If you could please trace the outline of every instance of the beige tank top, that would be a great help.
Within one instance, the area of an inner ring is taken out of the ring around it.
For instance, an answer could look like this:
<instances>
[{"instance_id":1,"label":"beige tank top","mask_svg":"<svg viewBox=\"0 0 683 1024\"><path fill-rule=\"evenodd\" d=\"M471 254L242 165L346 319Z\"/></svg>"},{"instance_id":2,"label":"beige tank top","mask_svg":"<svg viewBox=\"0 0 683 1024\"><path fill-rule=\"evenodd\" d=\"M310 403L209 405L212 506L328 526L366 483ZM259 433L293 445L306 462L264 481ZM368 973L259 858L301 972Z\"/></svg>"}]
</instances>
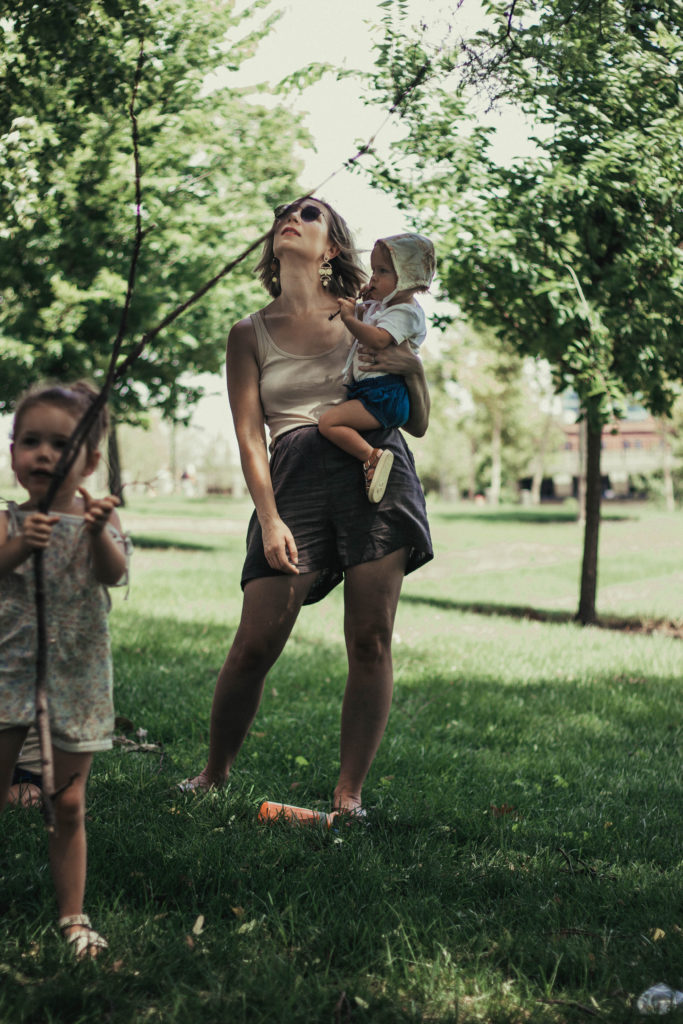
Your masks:
<instances>
[{"instance_id":1,"label":"beige tank top","mask_svg":"<svg viewBox=\"0 0 683 1024\"><path fill-rule=\"evenodd\" d=\"M345 399L345 388L342 381L342 374L352 340L343 339L334 349L322 354L310 355L294 355L278 348L266 328L260 312L251 315L257 341L257 359L260 372L259 387L264 416L271 438L271 443L282 434L297 427L315 425L324 411Z\"/></svg>"}]
</instances>

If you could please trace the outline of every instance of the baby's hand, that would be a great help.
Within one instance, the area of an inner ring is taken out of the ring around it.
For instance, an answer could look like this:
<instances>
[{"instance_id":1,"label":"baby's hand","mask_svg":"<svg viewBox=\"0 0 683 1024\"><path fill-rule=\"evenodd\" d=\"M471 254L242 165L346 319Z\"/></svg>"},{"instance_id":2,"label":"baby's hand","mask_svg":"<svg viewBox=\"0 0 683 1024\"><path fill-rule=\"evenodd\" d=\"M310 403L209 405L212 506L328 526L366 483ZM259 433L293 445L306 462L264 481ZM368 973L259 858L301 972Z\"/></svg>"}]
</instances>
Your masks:
<instances>
[{"instance_id":1,"label":"baby's hand","mask_svg":"<svg viewBox=\"0 0 683 1024\"><path fill-rule=\"evenodd\" d=\"M55 523L59 521L59 516L49 516L43 513L35 512L25 517L22 528L22 533L24 540L28 546L35 550L40 549L45 549L48 545L50 540L52 527Z\"/></svg>"},{"instance_id":2,"label":"baby's hand","mask_svg":"<svg viewBox=\"0 0 683 1024\"><path fill-rule=\"evenodd\" d=\"M84 499L85 507L84 520L87 528L90 533L96 535L100 534L114 510L120 503L119 499L113 494L101 499L93 499L84 487L80 487L79 492Z\"/></svg>"},{"instance_id":3,"label":"baby's hand","mask_svg":"<svg viewBox=\"0 0 683 1024\"><path fill-rule=\"evenodd\" d=\"M354 299L338 298L338 303L342 321L346 322L350 318L355 318L356 310L356 300Z\"/></svg>"}]
</instances>

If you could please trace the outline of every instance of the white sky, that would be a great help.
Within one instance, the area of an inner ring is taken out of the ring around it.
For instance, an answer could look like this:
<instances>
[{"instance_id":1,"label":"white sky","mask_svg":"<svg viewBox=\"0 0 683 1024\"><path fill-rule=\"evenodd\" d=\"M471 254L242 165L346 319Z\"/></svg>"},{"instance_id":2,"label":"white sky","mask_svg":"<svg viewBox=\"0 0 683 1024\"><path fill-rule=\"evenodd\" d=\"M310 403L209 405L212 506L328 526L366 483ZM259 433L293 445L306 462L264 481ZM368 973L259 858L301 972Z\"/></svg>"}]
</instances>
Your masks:
<instances>
[{"instance_id":1,"label":"white sky","mask_svg":"<svg viewBox=\"0 0 683 1024\"><path fill-rule=\"evenodd\" d=\"M316 152L304 151L305 169L301 184L306 190L313 189L335 172L335 176L320 189L320 194L339 210L347 220L361 248L371 248L376 237L405 230L406 222L389 197L369 187L363 174L342 169L344 162L356 153L360 143L367 142L383 124L387 113L378 107L367 107L359 94L359 83L352 79L338 81L330 75L289 102L313 136ZM371 70L374 62L373 48L381 41L381 18L386 12L376 0L272 0L267 10L282 11L282 17L271 34L260 44L257 56L243 64L235 78L242 86L265 81L273 83L310 63L327 63L347 69ZM446 36L453 41L482 19L479 0L407 0L410 24L418 24L422 20L431 26L428 36L439 46ZM397 129L390 124L383 126L377 140L378 145L389 144ZM238 9L249 7L248 0L238 0ZM253 16L257 24L263 15Z\"/></svg>"}]
</instances>

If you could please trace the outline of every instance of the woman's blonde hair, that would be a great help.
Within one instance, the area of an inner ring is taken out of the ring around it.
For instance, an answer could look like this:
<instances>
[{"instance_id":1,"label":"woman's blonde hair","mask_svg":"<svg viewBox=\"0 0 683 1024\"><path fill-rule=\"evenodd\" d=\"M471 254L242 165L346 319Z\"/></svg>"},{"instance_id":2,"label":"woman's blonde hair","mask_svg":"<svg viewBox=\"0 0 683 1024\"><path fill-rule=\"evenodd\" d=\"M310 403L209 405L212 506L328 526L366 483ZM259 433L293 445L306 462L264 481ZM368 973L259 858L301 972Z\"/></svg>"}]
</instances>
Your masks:
<instances>
[{"instance_id":1,"label":"woman's blonde hair","mask_svg":"<svg viewBox=\"0 0 683 1024\"><path fill-rule=\"evenodd\" d=\"M325 209L329 239L339 250L338 254L330 260L333 273L327 288L330 294L339 297L356 297L365 281L367 276L358 261L358 253L346 221L327 203L315 197L310 196L305 198L311 199ZM276 220L264 244L260 261L255 268L255 272L268 293L274 298L281 294L279 275L279 262L274 255L273 244ZM305 204L305 199L296 201L289 205L296 207Z\"/></svg>"},{"instance_id":2,"label":"woman's blonde hair","mask_svg":"<svg viewBox=\"0 0 683 1024\"><path fill-rule=\"evenodd\" d=\"M87 380L78 380L70 384L61 384L57 383L36 385L21 396L15 409L12 434L15 439L20 428L22 417L32 408L40 404L50 404L66 410L80 420L83 415L99 395L97 391ZM95 453L109 428L109 415L106 405L103 405L84 440L88 454Z\"/></svg>"}]
</instances>

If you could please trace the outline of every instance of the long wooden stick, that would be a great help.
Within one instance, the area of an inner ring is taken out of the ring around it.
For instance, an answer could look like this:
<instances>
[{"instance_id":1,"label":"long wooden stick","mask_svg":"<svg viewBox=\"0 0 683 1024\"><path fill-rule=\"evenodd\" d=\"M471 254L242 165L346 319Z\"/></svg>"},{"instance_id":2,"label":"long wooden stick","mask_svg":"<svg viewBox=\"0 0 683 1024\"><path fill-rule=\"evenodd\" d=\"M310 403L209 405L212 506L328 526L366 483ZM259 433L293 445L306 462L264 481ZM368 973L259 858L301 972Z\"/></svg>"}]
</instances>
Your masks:
<instances>
[{"instance_id":1,"label":"long wooden stick","mask_svg":"<svg viewBox=\"0 0 683 1024\"><path fill-rule=\"evenodd\" d=\"M153 328L144 334L122 362L118 362L125 333L143 235L141 224L141 180L138 126L135 111L135 104L145 58L144 47L141 43L129 108L131 122L135 173L136 211L136 229L125 300L118 331L113 346L106 377L100 392L76 425L57 463L47 492L38 509L46 514L58 490L71 468L89 431L107 400L112 387L135 362L149 342L193 305L267 239L271 229L261 235L185 301L177 306ZM48 832L56 831L54 766L47 695L47 680L49 648L47 638L43 551L35 551L33 557L37 634L35 702L37 729L40 743L43 784L43 812ZM382 124L358 151L318 185L304 194L301 199L310 198L343 169L352 167L368 152L379 131L405 98L417 88L425 78L432 63L426 60L393 104Z\"/></svg>"},{"instance_id":2,"label":"long wooden stick","mask_svg":"<svg viewBox=\"0 0 683 1024\"><path fill-rule=\"evenodd\" d=\"M142 237L141 222L141 196L139 150L139 142L135 104L144 62L144 48L141 42L129 108L131 118L135 167L136 207L136 231L125 300L104 386L95 400L78 422L59 459L46 494L39 504L39 511L47 513L56 494L76 459L83 441L105 403L115 377L116 365L125 333L129 308L132 297ZM54 759L50 728L47 688L49 649L47 634L45 585L43 550L33 552L34 594L36 613L36 672L35 695L36 728L39 736L43 795L42 805L46 827L49 833L56 833Z\"/></svg>"}]
</instances>

